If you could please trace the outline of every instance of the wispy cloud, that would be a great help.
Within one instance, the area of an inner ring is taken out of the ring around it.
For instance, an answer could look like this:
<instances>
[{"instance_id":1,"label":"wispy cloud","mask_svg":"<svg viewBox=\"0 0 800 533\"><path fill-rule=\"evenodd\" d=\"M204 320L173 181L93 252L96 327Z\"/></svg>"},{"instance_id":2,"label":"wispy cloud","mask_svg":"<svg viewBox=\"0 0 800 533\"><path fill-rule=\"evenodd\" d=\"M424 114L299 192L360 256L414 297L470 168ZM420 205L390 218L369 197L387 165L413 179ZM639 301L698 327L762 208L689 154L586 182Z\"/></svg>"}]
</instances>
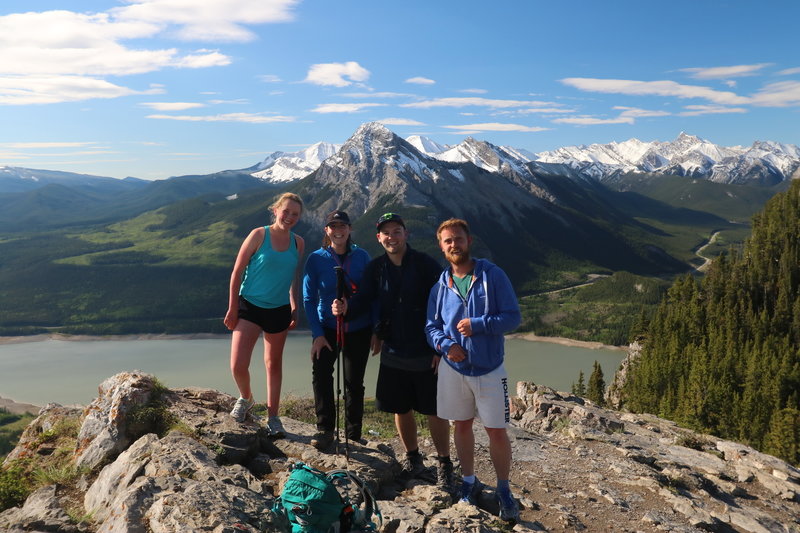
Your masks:
<instances>
[{"instance_id":1,"label":"wispy cloud","mask_svg":"<svg viewBox=\"0 0 800 533\"><path fill-rule=\"evenodd\" d=\"M199 122L229 122L258 123L296 122L295 117L287 116L271 115L255 113L227 113L229 114L207 115L171 115L157 114L149 115L145 118L154 119L182 121Z\"/></svg>"},{"instance_id":2,"label":"wispy cloud","mask_svg":"<svg viewBox=\"0 0 800 533\"><path fill-rule=\"evenodd\" d=\"M494 99L490 99L479 97L447 97L420 101L401 105L401 107L424 108L447 107L462 107L473 106L493 108L502 108L525 107L559 105L550 102L515 100Z\"/></svg>"},{"instance_id":3,"label":"wispy cloud","mask_svg":"<svg viewBox=\"0 0 800 533\"><path fill-rule=\"evenodd\" d=\"M376 91L372 92L367 91L361 92L344 93L340 96L346 97L357 98L404 98L415 97L415 95L407 93L392 92L388 92L384 91L382 92Z\"/></svg>"},{"instance_id":4,"label":"wispy cloud","mask_svg":"<svg viewBox=\"0 0 800 533\"><path fill-rule=\"evenodd\" d=\"M586 115L558 118L551 121L554 123L563 124L586 125L628 124L634 124L637 118L648 117L658 117L672 115L669 112L657 110L648 110L639 108L623 106L616 106L612 109L621 111L617 117L610 117L608 118Z\"/></svg>"},{"instance_id":5,"label":"wispy cloud","mask_svg":"<svg viewBox=\"0 0 800 533\"><path fill-rule=\"evenodd\" d=\"M789 75L800 74L800 67L794 67L796 68L791 68L782 70L777 73L780 75Z\"/></svg>"},{"instance_id":6,"label":"wispy cloud","mask_svg":"<svg viewBox=\"0 0 800 533\"><path fill-rule=\"evenodd\" d=\"M424 85L432 85L436 83L435 80L423 77L413 77L405 80L405 83Z\"/></svg>"},{"instance_id":7,"label":"wispy cloud","mask_svg":"<svg viewBox=\"0 0 800 533\"><path fill-rule=\"evenodd\" d=\"M373 103L332 103L328 104L321 104L310 111L317 113L354 113L359 112L366 108L373 107L379 107L384 106L387 104Z\"/></svg>"},{"instance_id":8,"label":"wispy cloud","mask_svg":"<svg viewBox=\"0 0 800 533\"><path fill-rule=\"evenodd\" d=\"M786 81L769 84L753 95L753 104L757 106L768 107L783 107L800 105L800 81Z\"/></svg>"},{"instance_id":9,"label":"wispy cloud","mask_svg":"<svg viewBox=\"0 0 800 533\"><path fill-rule=\"evenodd\" d=\"M421 126L426 125L425 123L410 119L400 118L385 118L376 121L388 126Z\"/></svg>"},{"instance_id":10,"label":"wispy cloud","mask_svg":"<svg viewBox=\"0 0 800 533\"><path fill-rule=\"evenodd\" d=\"M306 82L318 85L327 86L343 87L351 85L355 82L364 82L369 78L370 72L354 61L350 61L345 63L333 63L315 64L310 67L305 80Z\"/></svg>"},{"instance_id":11,"label":"wispy cloud","mask_svg":"<svg viewBox=\"0 0 800 533\"><path fill-rule=\"evenodd\" d=\"M261 75L257 77L259 80L265 83L278 83L283 81L279 76L271 74L267 74L265 75Z\"/></svg>"},{"instance_id":12,"label":"wispy cloud","mask_svg":"<svg viewBox=\"0 0 800 533\"><path fill-rule=\"evenodd\" d=\"M586 125L626 124L634 124L635 122L634 117L624 117L620 116L615 118L601 118L590 116L577 116L575 117L569 117L554 119L552 123L563 124Z\"/></svg>"},{"instance_id":13,"label":"wispy cloud","mask_svg":"<svg viewBox=\"0 0 800 533\"><path fill-rule=\"evenodd\" d=\"M14 142L12 143L2 143L1 146L18 149L39 149L62 148L82 148L96 145L98 142Z\"/></svg>"},{"instance_id":14,"label":"wispy cloud","mask_svg":"<svg viewBox=\"0 0 800 533\"><path fill-rule=\"evenodd\" d=\"M160 111L180 111L188 109L205 107L205 104L200 103L180 102L146 102L138 105Z\"/></svg>"},{"instance_id":15,"label":"wispy cloud","mask_svg":"<svg viewBox=\"0 0 800 533\"><path fill-rule=\"evenodd\" d=\"M116 85L104 80L78 76L37 76L8 76L0 77L0 105L17 105L48 104L100 98L105 99L138 94L157 94L163 91L159 89L143 92Z\"/></svg>"},{"instance_id":16,"label":"wispy cloud","mask_svg":"<svg viewBox=\"0 0 800 533\"><path fill-rule=\"evenodd\" d=\"M536 132L545 131L549 129L544 127L534 127L508 123L475 123L463 125L446 125L445 128L456 130L463 134L474 134L488 131L499 132Z\"/></svg>"},{"instance_id":17,"label":"wispy cloud","mask_svg":"<svg viewBox=\"0 0 800 533\"><path fill-rule=\"evenodd\" d=\"M484 94L488 93L488 91L484 89L473 88L469 88L467 89L463 89L458 91L458 92L471 94Z\"/></svg>"},{"instance_id":18,"label":"wispy cloud","mask_svg":"<svg viewBox=\"0 0 800 533\"><path fill-rule=\"evenodd\" d=\"M748 113L748 109L740 107L730 107L711 105L689 105L684 107L685 111L678 113L679 116L698 116L710 114Z\"/></svg>"},{"instance_id":19,"label":"wispy cloud","mask_svg":"<svg viewBox=\"0 0 800 533\"><path fill-rule=\"evenodd\" d=\"M720 67L696 68L689 68L679 69L679 71L689 73L693 79L726 79L730 78L752 76L757 74L766 67L771 65L771 63L761 63L759 64L727 66Z\"/></svg>"},{"instance_id":20,"label":"wispy cloud","mask_svg":"<svg viewBox=\"0 0 800 533\"><path fill-rule=\"evenodd\" d=\"M612 79L582 78L567 78L560 80L563 84L585 91L615 94L669 96L685 99L690 98L696 98L708 100L715 103L725 105L738 105L750 103L750 99L727 91L718 91L708 87L680 84L676 82L667 80L653 81L647 81Z\"/></svg>"}]
</instances>

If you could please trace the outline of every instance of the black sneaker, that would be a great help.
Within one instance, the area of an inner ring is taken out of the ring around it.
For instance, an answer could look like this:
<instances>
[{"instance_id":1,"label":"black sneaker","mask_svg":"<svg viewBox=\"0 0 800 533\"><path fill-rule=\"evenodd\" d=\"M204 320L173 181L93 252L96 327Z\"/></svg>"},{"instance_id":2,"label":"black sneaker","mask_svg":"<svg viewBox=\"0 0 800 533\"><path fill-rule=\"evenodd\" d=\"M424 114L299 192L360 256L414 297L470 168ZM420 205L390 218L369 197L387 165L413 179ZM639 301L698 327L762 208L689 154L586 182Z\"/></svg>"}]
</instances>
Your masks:
<instances>
[{"instance_id":1,"label":"black sneaker","mask_svg":"<svg viewBox=\"0 0 800 533\"><path fill-rule=\"evenodd\" d=\"M401 468L400 477L407 479L411 479L417 477L425 471L422 455L418 453L409 455L408 453L405 458L401 463Z\"/></svg>"},{"instance_id":2,"label":"black sneaker","mask_svg":"<svg viewBox=\"0 0 800 533\"><path fill-rule=\"evenodd\" d=\"M510 491L508 492L499 492L496 494L499 504L499 519L510 522L515 522L519 520L519 506Z\"/></svg>"},{"instance_id":3,"label":"black sneaker","mask_svg":"<svg viewBox=\"0 0 800 533\"><path fill-rule=\"evenodd\" d=\"M310 444L318 450L322 451L328 448L332 443L334 439L334 435L333 431L318 431L312 438Z\"/></svg>"},{"instance_id":4,"label":"black sneaker","mask_svg":"<svg viewBox=\"0 0 800 533\"><path fill-rule=\"evenodd\" d=\"M437 485L441 488L448 491L452 488L453 472L453 464L449 457L446 460L440 459L438 461L436 473L437 473Z\"/></svg>"}]
</instances>

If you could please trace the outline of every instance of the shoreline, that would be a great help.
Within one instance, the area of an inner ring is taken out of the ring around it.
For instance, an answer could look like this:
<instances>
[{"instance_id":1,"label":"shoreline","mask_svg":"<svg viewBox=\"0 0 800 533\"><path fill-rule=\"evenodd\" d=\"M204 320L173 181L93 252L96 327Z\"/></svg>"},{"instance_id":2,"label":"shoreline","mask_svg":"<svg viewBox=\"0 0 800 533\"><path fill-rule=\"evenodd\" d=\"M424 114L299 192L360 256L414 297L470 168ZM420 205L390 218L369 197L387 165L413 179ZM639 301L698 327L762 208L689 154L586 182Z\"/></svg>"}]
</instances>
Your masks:
<instances>
[{"instance_id":1,"label":"shoreline","mask_svg":"<svg viewBox=\"0 0 800 533\"><path fill-rule=\"evenodd\" d=\"M41 342L50 340L63 341L126 341L149 340L194 340L225 339L230 338L230 334L199 333L179 334L137 334L96 336L88 335L71 335L56 333L25 336L0 337L0 345L33 342ZM534 342L545 342L567 346L591 349L626 350L627 346L613 346L594 341L584 341L560 337L539 336L533 333L513 333L505 337L509 339L519 339ZM289 332L289 335L310 335L310 330L294 330Z\"/></svg>"}]
</instances>

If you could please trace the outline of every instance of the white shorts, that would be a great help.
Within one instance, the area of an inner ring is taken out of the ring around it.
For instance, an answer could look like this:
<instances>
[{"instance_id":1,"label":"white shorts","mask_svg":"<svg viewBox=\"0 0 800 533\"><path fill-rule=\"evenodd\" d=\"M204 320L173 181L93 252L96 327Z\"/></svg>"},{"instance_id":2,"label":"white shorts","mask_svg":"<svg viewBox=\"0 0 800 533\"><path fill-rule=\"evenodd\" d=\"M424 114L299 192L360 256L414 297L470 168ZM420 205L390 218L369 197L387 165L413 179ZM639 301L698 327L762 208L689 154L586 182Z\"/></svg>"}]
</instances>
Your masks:
<instances>
[{"instance_id":1,"label":"white shorts","mask_svg":"<svg viewBox=\"0 0 800 533\"><path fill-rule=\"evenodd\" d=\"M438 370L437 414L440 418L457 421L473 419L477 416L486 428L506 428L510 420L510 416L507 374L503 365L489 373L481 376L468 376L460 374L444 361L441 361Z\"/></svg>"}]
</instances>

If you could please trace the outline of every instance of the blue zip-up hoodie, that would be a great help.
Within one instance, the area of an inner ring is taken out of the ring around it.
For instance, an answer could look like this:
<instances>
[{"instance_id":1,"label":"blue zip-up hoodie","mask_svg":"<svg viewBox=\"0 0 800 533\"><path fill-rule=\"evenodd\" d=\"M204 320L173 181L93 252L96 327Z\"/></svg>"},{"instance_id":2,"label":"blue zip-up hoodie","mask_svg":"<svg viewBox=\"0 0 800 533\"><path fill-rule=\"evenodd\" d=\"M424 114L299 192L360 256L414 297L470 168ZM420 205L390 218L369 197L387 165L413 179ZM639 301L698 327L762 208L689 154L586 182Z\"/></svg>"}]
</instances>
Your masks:
<instances>
[{"instance_id":1,"label":"blue zip-up hoodie","mask_svg":"<svg viewBox=\"0 0 800 533\"><path fill-rule=\"evenodd\" d=\"M475 259L473 278L465 301L453 284L451 268L446 269L441 275L438 282L431 290L428 302L426 333L430 344L452 368L463 375L476 376L487 374L502 364L504 355L504 334L519 326L521 319L518 301L509 279L503 270L486 259ZM467 358L458 364L445 357L453 344L459 344L467 353ZM463 337L455 327L462 318L470 318L472 333L471 337Z\"/></svg>"},{"instance_id":2,"label":"blue zip-up hoodie","mask_svg":"<svg viewBox=\"0 0 800 533\"><path fill-rule=\"evenodd\" d=\"M303 281L303 303L313 337L324 336L323 328L336 329L336 319L331 312L331 304L336 296L336 275L334 267L343 265L345 272L345 278L348 285L354 283L357 289L361 284L363 275L370 258L369 253L353 244L351 250L344 259L344 264L340 265L331 248L327 247L318 249L308 256L305 266L305 273ZM372 325L372 317L367 314L348 323L348 331L356 331Z\"/></svg>"}]
</instances>

